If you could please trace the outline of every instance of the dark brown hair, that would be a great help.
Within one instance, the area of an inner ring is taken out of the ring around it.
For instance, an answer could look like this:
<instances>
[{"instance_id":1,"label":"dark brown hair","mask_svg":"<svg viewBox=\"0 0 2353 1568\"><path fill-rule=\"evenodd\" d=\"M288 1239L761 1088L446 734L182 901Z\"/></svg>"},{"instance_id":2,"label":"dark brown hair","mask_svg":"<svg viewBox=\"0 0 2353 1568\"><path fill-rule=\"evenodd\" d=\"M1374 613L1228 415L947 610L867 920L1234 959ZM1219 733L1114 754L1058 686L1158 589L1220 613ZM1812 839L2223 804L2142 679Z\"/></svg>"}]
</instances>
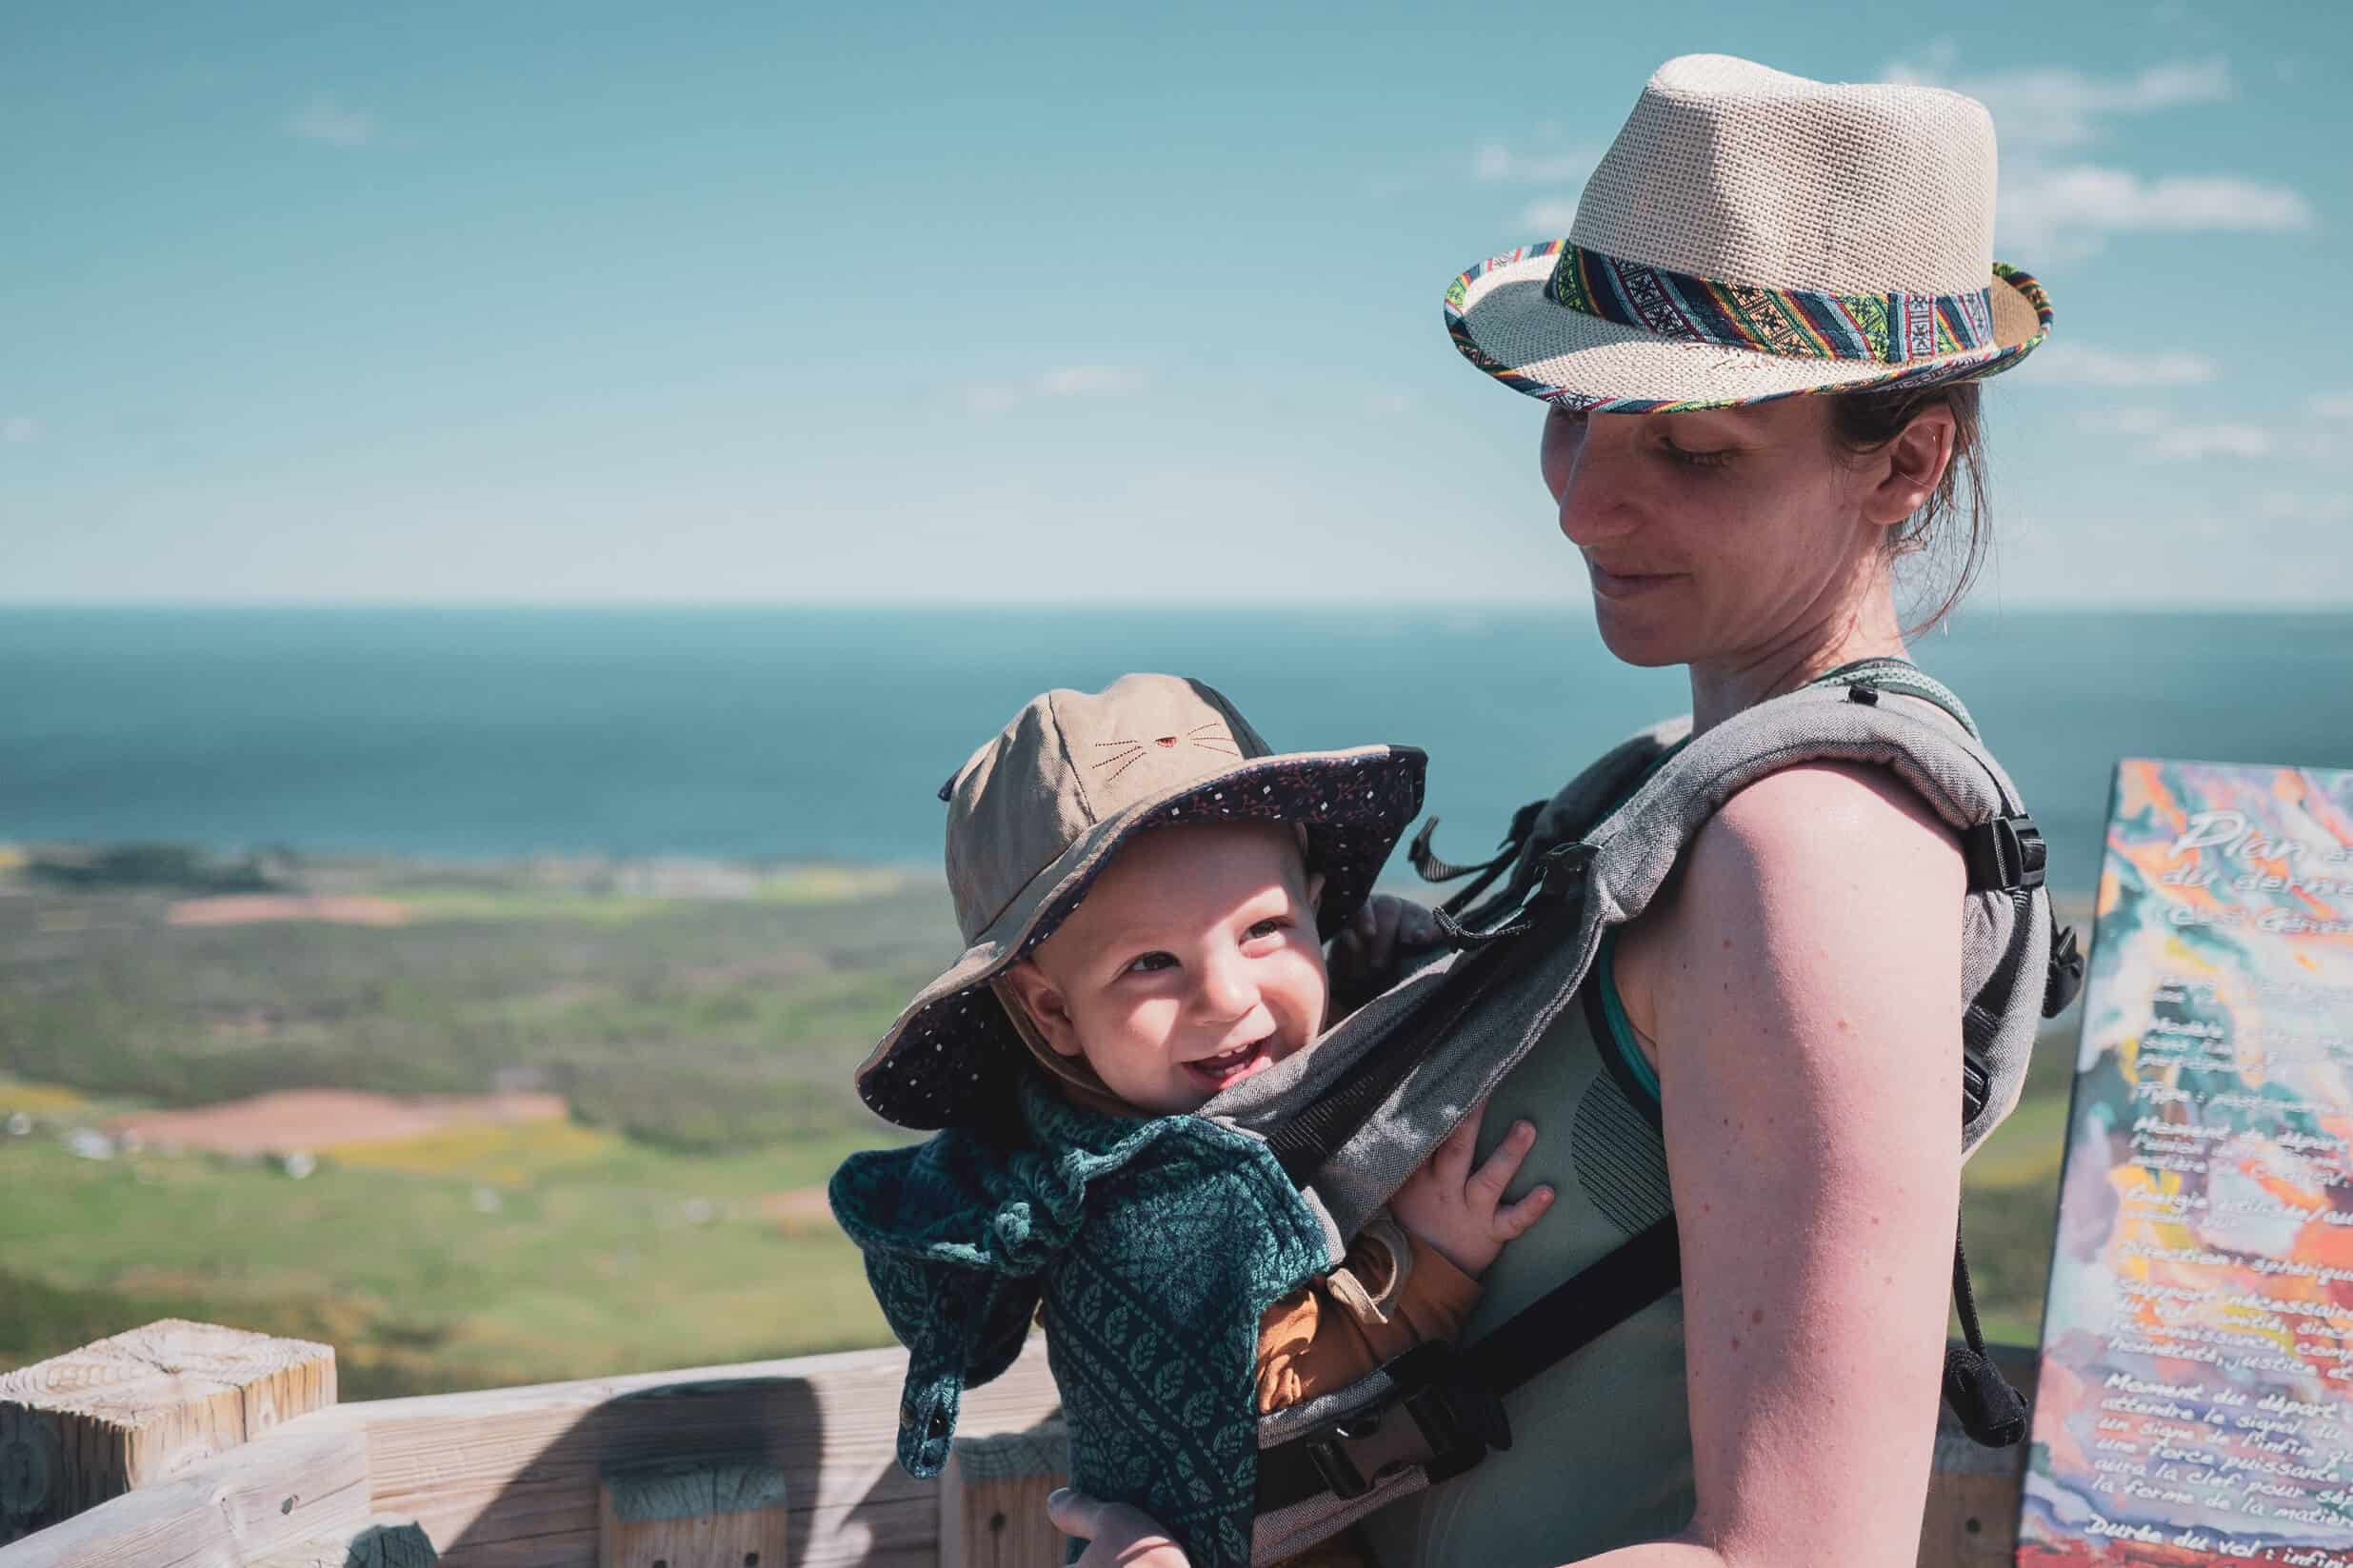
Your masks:
<instances>
[{"instance_id":1,"label":"dark brown hair","mask_svg":"<svg viewBox=\"0 0 2353 1568\"><path fill-rule=\"evenodd\" d=\"M1958 557L1960 566L1933 614L1903 633L1906 641L1938 625L1967 592L1983 566L1990 545L1980 382L1966 381L1922 387L1828 396L1831 436L1853 457L1878 450L1898 435L1925 408L1943 405L1952 411L1956 430L1950 460L1933 491L1916 513L1887 532L1884 547L1890 564L1914 554L1932 564L1941 557ZM1956 513L1966 510L1965 531Z\"/></svg>"}]
</instances>

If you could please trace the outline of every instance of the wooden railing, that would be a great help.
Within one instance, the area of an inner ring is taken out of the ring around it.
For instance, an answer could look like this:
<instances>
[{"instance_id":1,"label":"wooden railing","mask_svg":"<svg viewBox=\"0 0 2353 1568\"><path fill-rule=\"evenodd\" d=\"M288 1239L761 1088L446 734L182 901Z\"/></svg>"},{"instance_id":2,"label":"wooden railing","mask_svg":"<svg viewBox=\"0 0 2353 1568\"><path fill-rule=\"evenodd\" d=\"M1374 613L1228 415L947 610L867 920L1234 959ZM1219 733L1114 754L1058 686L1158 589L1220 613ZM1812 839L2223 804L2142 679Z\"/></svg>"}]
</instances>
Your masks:
<instances>
[{"instance_id":1,"label":"wooden railing","mask_svg":"<svg viewBox=\"0 0 2353 1568\"><path fill-rule=\"evenodd\" d=\"M163 1323L0 1379L0 1568L421 1568L437 1558L453 1568L828 1568L839 1564L1031 1567L1060 1561L1058 1540L1041 1518L1055 1448L1046 1424L1057 1401L1037 1340L1004 1377L964 1398L956 1459L941 1483L910 1480L893 1460L904 1353L874 1351L436 1396L334 1404L330 1351L250 1335L258 1377L242 1383L234 1356L189 1359L169 1347L235 1331ZM1985 1451L1941 1430L1919 1568L2010 1568L2024 1449ZM2030 1388L2032 1358L2000 1352L2011 1380Z\"/></svg>"}]
</instances>

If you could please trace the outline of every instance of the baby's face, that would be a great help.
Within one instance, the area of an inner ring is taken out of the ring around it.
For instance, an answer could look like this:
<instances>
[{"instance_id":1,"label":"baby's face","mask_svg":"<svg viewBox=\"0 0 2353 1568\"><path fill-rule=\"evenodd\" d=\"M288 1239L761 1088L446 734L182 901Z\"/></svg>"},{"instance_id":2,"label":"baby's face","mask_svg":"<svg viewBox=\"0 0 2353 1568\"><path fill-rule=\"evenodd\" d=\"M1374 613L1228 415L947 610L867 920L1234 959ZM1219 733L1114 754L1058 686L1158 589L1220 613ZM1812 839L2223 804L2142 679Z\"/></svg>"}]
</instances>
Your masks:
<instances>
[{"instance_id":1,"label":"baby's face","mask_svg":"<svg viewBox=\"0 0 2353 1568\"><path fill-rule=\"evenodd\" d=\"M1114 1095L1141 1110L1166 1115L1192 1110L1221 1090L1273 1064L1314 1040L1323 1025L1328 985L1314 916L1322 880L1306 876L1295 830L1285 824L1170 825L1144 832L1121 849L1061 928L1007 976L1051 1049L1085 1059Z\"/></svg>"}]
</instances>

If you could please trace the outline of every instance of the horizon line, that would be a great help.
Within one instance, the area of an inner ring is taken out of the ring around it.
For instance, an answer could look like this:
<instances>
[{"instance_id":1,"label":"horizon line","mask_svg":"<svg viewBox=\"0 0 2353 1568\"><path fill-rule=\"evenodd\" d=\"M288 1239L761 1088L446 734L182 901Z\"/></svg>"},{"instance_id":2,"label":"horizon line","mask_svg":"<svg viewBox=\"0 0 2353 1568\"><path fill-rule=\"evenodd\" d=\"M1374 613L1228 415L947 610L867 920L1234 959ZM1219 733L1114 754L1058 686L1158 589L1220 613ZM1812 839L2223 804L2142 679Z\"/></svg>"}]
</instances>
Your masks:
<instances>
[{"instance_id":1,"label":"horizon line","mask_svg":"<svg viewBox=\"0 0 2353 1568\"><path fill-rule=\"evenodd\" d=\"M1465 598L1438 599L1400 594L1353 597L1230 597L1213 606L1186 598L747 598L569 599L380 597L187 598L0 597L0 613L38 610L317 611L383 610L584 612L816 610L820 611L937 610L987 612L1170 610L1205 617L1259 610L1350 611L1366 608L1404 609L1424 615L1479 613L1591 613L1591 600ZM2033 598L1993 604L1964 600L1950 612L1953 620L2010 613L2223 613L2353 614L2353 599L2305 601L2271 599L2125 599L2096 601Z\"/></svg>"}]
</instances>

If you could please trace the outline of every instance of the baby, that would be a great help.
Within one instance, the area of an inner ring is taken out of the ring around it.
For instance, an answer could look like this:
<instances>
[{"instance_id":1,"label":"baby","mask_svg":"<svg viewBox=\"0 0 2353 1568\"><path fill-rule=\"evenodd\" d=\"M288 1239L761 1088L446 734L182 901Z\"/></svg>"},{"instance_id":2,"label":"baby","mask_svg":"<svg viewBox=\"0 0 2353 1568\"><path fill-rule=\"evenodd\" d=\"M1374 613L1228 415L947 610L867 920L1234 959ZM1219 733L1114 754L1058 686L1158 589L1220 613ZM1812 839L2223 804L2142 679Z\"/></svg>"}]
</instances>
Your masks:
<instances>
[{"instance_id":1,"label":"baby","mask_svg":"<svg viewBox=\"0 0 2353 1568\"><path fill-rule=\"evenodd\" d=\"M957 1389L1001 1371L1042 1297L1048 1349L1071 1420L1074 1466L1118 1477L1131 1438L1132 1502L1179 1462L1136 1392L1107 1392L1106 1371L1138 1360L1135 1317L1160 1318L1171 1367L1143 1381L1246 1376L1242 1416L1285 1408L1354 1380L1422 1340L1453 1338L1476 1302L1479 1276L1551 1202L1549 1188L1504 1199L1535 1137L1524 1121L1475 1170L1476 1113L1405 1184L1335 1268L1296 1217L1297 1202L1262 1143L1187 1112L1312 1044L1332 1022L1325 941L1374 990L1393 951L1428 940L1428 916L1402 901L1367 898L1373 878L1420 804L1421 753L1381 746L1277 756L1217 692L1169 676L1128 676L1097 695L1060 690L1039 697L951 780L947 865L968 951L904 1012L858 1073L867 1103L902 1124L949 1128L925 1146L853 1156L832 1187L837 1214L867 1254L869 1278L911 1356L901 1458L920 1475L945 1461ZM1256 1330L1246 1365L1202 1350L1222 1291L1250 1296ZM1195 1256L1168 1256L1182 1235Z\"/></svg>"}]
</instances>

